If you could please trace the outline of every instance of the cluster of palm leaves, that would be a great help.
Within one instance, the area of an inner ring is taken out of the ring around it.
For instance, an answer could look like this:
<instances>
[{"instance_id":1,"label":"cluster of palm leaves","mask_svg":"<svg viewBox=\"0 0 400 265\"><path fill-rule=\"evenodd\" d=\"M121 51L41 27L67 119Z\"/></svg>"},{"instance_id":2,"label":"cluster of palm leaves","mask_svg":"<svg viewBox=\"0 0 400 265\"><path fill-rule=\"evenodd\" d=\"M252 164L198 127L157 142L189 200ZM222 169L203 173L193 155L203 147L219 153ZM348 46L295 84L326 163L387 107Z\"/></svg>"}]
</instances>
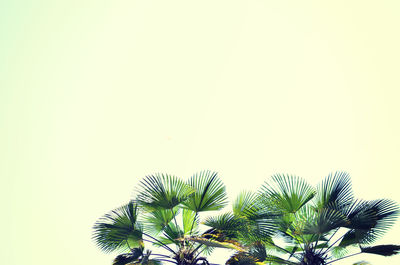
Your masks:
<instances>
[{"instance_id":1,"label":"cluster of palm leaves","mask_svg":"<svg viewBox=\"0 0 400 265\"><path fill-rule=\"evenodd\" d=\"M204 171L192 176L187 182L170 175L158 174L145 177L138 185L135 198L126 205L110 212L98 220L94 226L94 240L101 249L107 252L116 250L129 252L119 255L114 261L113 265L136 264L160 264L166 262L183 265L210 264L202 254L210 254L214 247L206 245L202 241L210 241L203 238L203 234L199 230L199 214L203 212L221 210L227 203L225 187L215 172ZM215 241L216 247L233 247L233 244ZM149 247L156 247L163 250L158 253L151 252ZM149 246L145 252L145 245ZM200 242L195 242L197 237Z\"/></svg>"},{"instance_id":2,"label":"cluster of palm leaves","mask_svg":"<svg viewBox=\"0 0 400 265\"><path fill-rule=\"evenodd\" d=\"M113 265L138 264L155 264L170 263L182 265L211 264L206 257L216 248L227 248L236 251L225 264L234 265L271 264L306 265L323 265L332 263L345 258L363 253L391 256L400 252L400 245L371 245L391 227L399 212L397 204L391 200L383 199L368 201L355 199L352 192L350 178L346 173L338 172L327 177L315 188L299 177L286 175L274 175L256 192L242 192L233 203L232 210L218 215L207 217L201 224L199 215L203 212L221 210L227 203L225 187L215 172L203 171L184 181L174 176L158 174L146 177L138 185L135 198L126 205L108 213L97 221L94 227L94 240L101 249L107 252L118 250L124 252L115 258ZM154 254L153 247L160 251Z\"/></svg>"}]
</instances>

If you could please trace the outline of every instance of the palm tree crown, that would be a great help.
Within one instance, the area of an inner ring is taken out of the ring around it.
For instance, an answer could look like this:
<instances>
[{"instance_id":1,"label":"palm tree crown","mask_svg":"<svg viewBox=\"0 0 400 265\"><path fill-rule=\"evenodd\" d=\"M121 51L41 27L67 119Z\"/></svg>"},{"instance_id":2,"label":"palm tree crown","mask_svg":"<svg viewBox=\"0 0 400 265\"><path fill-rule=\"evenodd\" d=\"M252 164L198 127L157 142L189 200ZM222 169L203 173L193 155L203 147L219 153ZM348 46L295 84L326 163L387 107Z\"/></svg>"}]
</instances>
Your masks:
<instances>
[{"instance_id":1,"label":"palm tree crown","mask_svg":"<svg viewBox=\"0 0 400 265\"><path fill-rule=\"evenodd\" d=\"M236 225L237 229L233 231L228 227L233 220L228 220L223 216L216 217L221 223L208 222L219 234L229 236L231 240L244 243L245 251L238 251L226 264L278 264L321 265L333 263L344 258L362 253L368 253L386 256L396 254L400 250L400 246L394 245L387 245L369 246L387 231L394 222L399 212L397 204L391 200L383 199L369 201L354 199L349 174L342 172L328 175L315 189L303 179L295 176L285 175L275 175L263 185L257 193L243 192L237 199L234 204L231 218L244 225ZM226 222L226 230L222 221Z\"/></svg>"},{"instance_id":2,"label":"palm tree crown","mask_svg":"<svg viewBox=\"0 0 400 265\"><path fill-rule=\"evenodd\" d=\"M98 220L94 226L93 238L98 246L105 252L110 252L115 250L128 252L117 256L113 265L136 264L160 264L160 262L166 262L183 265L210 264L201 254L210 254L214 247L234 247L226 243L216 243L213 247L208 245L209 240L195 241L197 237L201 237L199 226L199 212L214 211L223 208L227 202L225 187L215 172L203 171L192 176L188 181L184 181L174 176L165 174L157 174L148 176L142 179L135 191L136 195L128 204L112 211ZM165 251L161 253L155 253L149 250L145 252L145 245L161 248Z\"/></svg>"}]
</instances>

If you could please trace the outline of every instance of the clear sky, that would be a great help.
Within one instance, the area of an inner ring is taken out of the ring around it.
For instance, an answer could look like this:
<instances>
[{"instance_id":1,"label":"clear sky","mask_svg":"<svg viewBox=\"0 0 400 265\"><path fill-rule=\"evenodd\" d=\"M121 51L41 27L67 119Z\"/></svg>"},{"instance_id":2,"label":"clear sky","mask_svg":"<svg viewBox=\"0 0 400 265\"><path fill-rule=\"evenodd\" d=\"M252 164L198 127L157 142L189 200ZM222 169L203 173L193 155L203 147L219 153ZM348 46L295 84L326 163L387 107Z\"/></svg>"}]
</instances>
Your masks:
<instances>
[{"instance_id":1,"label":"clear sky","mask_svg":"<svg viewBox=\"0 0 400 265\"><path fill-rule=\"evenodd\" d=\"M233 0L173 1L103 1L99 0L35 1L2 0L0 4L0 163L2 214L1 261L5 264L109 265L114 256L104 254L91 242L91 227L98 217L129 200L136 183L147 174L163 172L185 177L204 169L218 171L232 199L241 190L255 190L273 173L288 173L301 176L314 184L329 173L338 170L348 171L352 177L355 196L366 199L389 198L400 202L399 182L400 172L400 78L400 1L275 1L261 0L237 1ZM400 221L380 242L400 244ZM365 255L354 260L366 259L374 264L400 264L400 258L376 258ZM223 262L225 257L213 257Z\"/></svg>"}]
</instances>

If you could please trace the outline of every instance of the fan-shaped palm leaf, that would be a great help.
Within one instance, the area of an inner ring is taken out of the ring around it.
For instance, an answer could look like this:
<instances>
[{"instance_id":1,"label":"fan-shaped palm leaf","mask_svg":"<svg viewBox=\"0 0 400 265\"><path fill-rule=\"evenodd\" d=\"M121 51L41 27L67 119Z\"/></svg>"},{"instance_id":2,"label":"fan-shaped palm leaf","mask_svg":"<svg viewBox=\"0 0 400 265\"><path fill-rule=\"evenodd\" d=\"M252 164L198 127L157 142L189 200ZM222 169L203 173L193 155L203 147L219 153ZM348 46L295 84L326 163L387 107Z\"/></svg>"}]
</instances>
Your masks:
<instances>
[{"instance_id":1,"label":"fan-shaped palm leaf","mask_svg":"<svg viewBox=\"0 0 400 265\"><path fill-rule=\"evenodd\" d=\"M189 179L188 184L194 189L194 193L190 196L188 200L183 203L187 208L195 212L212 211L221 209L225 206L227 202L227 198L224 184L222 182L218 177L216 172L206 171L202 171L202 172L195 174Z\"/></svg>"},{"instance_id":2,"label":"fan-shaped palm leaf","mask_svg":"<svg viewBox=\"0 0 400 265\"><path fill-rule=\"evenodd\" d=\"M329 174L317 187L317 191L315 207L320 208L325 208L329 205L335 204L336 205L343 206L352 203L353 199L353 195L351 185L351 180L349 175L345 172L335 172L333 175Z\"/></svg>"},{"instance_id":3,"label":"fan-shaped palm leaf","mask_svg":"<svg viewBox=\"0 0 400 265\"><path fill-rule=\"evenodd\" d=\"M398 204L390 200L384 199L369 201L365 203L361 203L355 210L350 213L348 217L350 221L348 228L357 229L372 229L380 235L393 225L396 219L399 214L399 209Z\"/></svg>"},{"instance_id":4,"label":"fan-shaped palm leaf","mask_svg":"<svg viewBox=\"0 0 400 265\"><path fill-rule=\"evenodd\" d=\"M257 204L257 196L255 193L247 191L242 191L237 197L232 206L232 208L234 215L239 216L246 217L253 216L255 212L259 212L262 207L263 209L263 205L259 207L259 204Z\"/></svg>"},{"instance_id":5,"label":"fan-shaped palm leaf","mask_svg":"<svg viewBox=\"0 0 400 265\"><path fill-rule=\"evenodd\" d=\"M143 222L147 224L144 227L145 231L150 233L151 234L157 235L162 232L165 228L179 213L179 208L176 207L172 209L174 210L167 209L163 209L159 208L151 211L147 213L142 217Z\"/></svg>"},{"instance_id":6,"label":"fan-shaped palm leaf","mask_svg":"<svg viewBox=\"0 0 400 265\"><path fill-rule=\"evenodd\" d=\"M95 224L93 228L94 229L93 238L96 243L103 251L108 252L118 249L129 249L132 247L142 245L142 229L140 225L137 221L138 210L137 205L133 202L131 202L126 205L114 210L100 218Z\"/></svg>"},{"instance_id":7,"label":"fan-shaped palm leaf","mask_svg":"<svg viewBox=\"0 0 400 265\"><path fill-rule=\"evenodd\" d=\"M279 208L289 213L294 213L314 197L315 193L314 189L305 180L295 176L283 175L279 174L272 176L271 181L267 182L262 186L260 195L264 196L265 200L272 202Z\"/></svg>"},{"instance_id":8,"label":"fan-shaped palm leaf","mask_svg":"<svg viewBox=\"0 0 400 265\"><path fill-rule=\"evenodd\" d=\"M351 206L346 214L349 221L344 227L346 227L350 229L344 236L340 244L341 246L345 246L353 244L368 244L373 242L387 231L391 226L393 224L399 213L399 209L397 204L391 200L381 199L382 200L366 201L358 201Z\"/></svg>"},{"instance_id":9,"label":"fan-shaped palm leaf","mask_svg":"<svg viewBox=\"0 0 400 265\"><path fill-rule=\"evenodd\" d=\"M328 208L324 208L315 210L310 207L306 207L311 210L308 212L305 211L306 214L301 217L304 224L304 228L302 232L303 234L307 234L322 235L327 233L334 229L338 228L347 224L348 222L347 218L342 212L332 209Z\"/></svg>"},{"instance_id":10,"label":"fan-shaped palm leaf","mask_svg":"<svg viewBox=\"0 0 400 265\"><path fill-rule=\"evenodd\" d=\"M205 219L203 223L208 226L213 228L209 230L205 233L209 235L212 234L214 238L230 239L235 238L233 239L239 238L241 233L246 229L246 221L243 219L235 216L231 213L227 213L217 216L211 216Z\"/></svg>"},{"instance_id":11,"label":"fan-shaped palm leaf","mask_svg":"<svg viewBox=\"0 0 400 265\"><path fill-rule=\"evenodd\" d=\"M164 228L163 232L163 236L159 237L159 242L156 242L155 245L159 245L159 244L161 241L164 245L174 244L178 246L180 246L180 242L182 239L183 232L180 227L171 222Z\"/></svg>"},{"instance_id":12,"label":"fan-shaped palm leaf","mask_svg":"<svg viewBox=\"0 0 400 265\"><path fill-rule=\"evenodd\" d=\"M376 239L370 236L370 231L367 229L352 229L350 230L349 230L343 235L341 240L339 244L340 247L345 247L350 246L356 244L367 244L372 242Z\"/></svg>"},{"instance_id":13,"label":"fan-shaped palm leaf","mask_svg":"<svg viewBox=\"0 0 400 265\"><path fill-rule=\"evenodd\" d=\"M186 200L195 191L190 186L180 179L174 176L161 174L157 174L145 177L139 184L139 188L137 198L136 198L139 203L144 206L153 209L163 208L164 209L172 209Z\"/></svg>"},{"instance_id":14,"label":"fan-shaped palm leaf","mask_svg":"<svg viewBox=\"0 0 400 265\"><path fill-rule=\"evenodd\" d=\"M342 258L347 255L348 255L349 251L349 248L340 246L335 246L331 248L331 253L334 258L339 259L337 258Z\"/></svg>"},{"instance_id":15,"label":"fan-shaped palm leaf","mask_svg":"<svg viewBox=\"0 0 400 265\"><path fill-rule=\"evenodd\" d=\"M276 233L278 226L278 222L281 218L283 213L280 209L276 208L274 204L271 203L265 196L256 194L251 192L246 191L239 194L234 203L232 207L234 216L236 217L245 219L248 224L246 233L248 233L248 235L252 235L252 240L257 241L263 241L270 238L271 235Z\"/></svg>"}]
</instances>

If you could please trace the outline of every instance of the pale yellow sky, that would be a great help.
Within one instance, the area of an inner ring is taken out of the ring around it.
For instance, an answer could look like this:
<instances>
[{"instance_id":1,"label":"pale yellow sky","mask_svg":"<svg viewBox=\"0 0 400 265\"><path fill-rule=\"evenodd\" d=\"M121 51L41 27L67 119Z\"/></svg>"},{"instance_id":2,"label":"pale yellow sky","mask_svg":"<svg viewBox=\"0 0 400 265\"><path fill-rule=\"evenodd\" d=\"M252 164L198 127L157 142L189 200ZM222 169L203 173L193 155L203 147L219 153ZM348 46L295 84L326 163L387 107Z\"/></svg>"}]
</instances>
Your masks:
<instances>
[{"instance_id":1,"label":"pale yellow sky","mask_svg":"<svg viewBox=\"0 0 400 265\"><path fill-rule=\"evenodd\" d=\"M255 190L273 173L288 173L302 176L314 184L329 173L338 170L348 171L351 175L356 196L363 199L389 198L400 202L399 184L400 168L399 81L400 43L400 1L155 1L15 1L0 2L0 173L3 190L1 197L4 207L1 224L5 233L1 246L3 262L8 265L27 264L109 264L114 256L101 253L91 241L91 227L98 217L128 201L137 182L148 173L163 172L185 177L204 169L219 171L231 198L244 189ZM399 244L400 226L398 222L380 242ZM379 264L400 262L400 257L386 258L363 256L353 261L363 259ZM352 264L350 260L337 265ZM225 257L214 257L222 262Z\"/></svg>"}]
</instances>

